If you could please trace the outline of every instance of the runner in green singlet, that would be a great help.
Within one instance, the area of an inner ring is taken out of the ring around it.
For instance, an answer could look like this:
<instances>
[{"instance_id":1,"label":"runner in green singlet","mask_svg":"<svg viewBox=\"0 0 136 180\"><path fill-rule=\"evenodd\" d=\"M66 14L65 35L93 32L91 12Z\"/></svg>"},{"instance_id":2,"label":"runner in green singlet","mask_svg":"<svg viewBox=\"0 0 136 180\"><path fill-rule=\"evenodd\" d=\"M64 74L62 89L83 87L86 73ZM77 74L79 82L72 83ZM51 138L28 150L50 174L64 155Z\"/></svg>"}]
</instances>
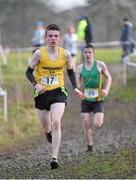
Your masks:
<instances>
[{"instance_id":1,"label":"runner in green singlet","mask_svg":"<svg viewBox=\"0 0 136 180\"><path fill-rule=\"evenodd\" d=\"M83 89L84 95L81 102L81 117L83 121L84 134L86 139L87 147L88 147L87 151L93 151L92 128L91 127L90 117L89 117L91 112L93 112L93 123L96 128L100 128L103 124L104 114L104 98L108 96L111 84L112 79L110 74L104 62L100 61L94 59L94 48L92 44L87 44L84 49L84 63L79 65L77 69L77 85L80 89L83 82ZM103 77L105 77L105 83L103 83Z\"/></svg>"}]
</instances>

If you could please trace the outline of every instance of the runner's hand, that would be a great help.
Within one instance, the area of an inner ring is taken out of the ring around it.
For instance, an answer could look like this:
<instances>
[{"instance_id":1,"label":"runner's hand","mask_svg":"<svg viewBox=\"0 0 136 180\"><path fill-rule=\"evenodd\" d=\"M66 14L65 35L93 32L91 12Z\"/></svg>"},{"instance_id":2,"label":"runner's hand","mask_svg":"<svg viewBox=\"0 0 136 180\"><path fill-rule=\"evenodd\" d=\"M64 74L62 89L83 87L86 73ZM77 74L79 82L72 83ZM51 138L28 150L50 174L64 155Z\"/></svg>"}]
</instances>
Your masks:
<instances>
[{"instance_id":1,"label":"runner's hand","mask_svg":"<svg viewBox=\"0 0 136 180\"><path fill-rule=\"evenodd\" d=\"M108 95L108 91L106 89L102 89L102 95L105 97L109 96Z\"/></svg>"},{"instance_id":2,"label":"runner's hand","mask_svg":"<svg viewBox=\"0 0 136 180\"><path fill-rule=\"evenodd\" d=\"M43 94L45 91L45 89L43 85L37 83L34 87L40 94Z\"/></svg>"},{"instance_id":3,"label":"runner's hand","mask_svg":"<svg viewBox=\"0 0 136 180\"><path fill-rule=\"evenodd\" d=\"M84 96L83 92L77 88L74 89L77 95L78 96L82 99Z\"/></svg>"}]
</instances>

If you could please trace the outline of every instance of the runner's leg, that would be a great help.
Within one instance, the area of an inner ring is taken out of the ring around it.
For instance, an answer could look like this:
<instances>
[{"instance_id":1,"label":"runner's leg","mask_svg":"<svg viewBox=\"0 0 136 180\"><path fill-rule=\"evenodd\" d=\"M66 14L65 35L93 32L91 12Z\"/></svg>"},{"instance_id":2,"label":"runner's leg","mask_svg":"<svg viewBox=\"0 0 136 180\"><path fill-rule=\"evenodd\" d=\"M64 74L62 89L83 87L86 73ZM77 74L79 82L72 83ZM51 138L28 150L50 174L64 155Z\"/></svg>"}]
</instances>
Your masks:
<instances>
[{"instance_id":1,"label":"runner's leg","mask_svg":"<svg viewBox=\"0 0 136 180\"><path fill-rule=\"evenodd\" d=\"M101 128L103 124L104 120L103 122L104 117L104 113L102 112L98 112L94 114L93 122L95 127L97 128Z\"/></svg>"},{"instance_id":2,"label":"runner's leg","mask_svg":"<svg viewBox=\"0 0 136 180\"><path fill-rule=\"evenodd\" d=\"M52 104L51 107L51 111L52 127L52 152L53 150L52 154L52 157L57 159L58 154L61 140L61 119L63 115L65 107L65 103L54 103L56 104Z\"/></svg>"},{"instance_id":3,"label":"runner's leg","mask_svg":"<svg viewBox=\"0 0 136 180\"><path fill-rule=\"evenodd\" d=\"M93 141L92 143L92 131L90 125L90 117L89 113L81 113L81 116L83 121L83 125L84 133L87 144L88 145L92 145Z\"/></svg>"},{"instance_id":4,"label":"runner's leg","mask_svg":"<svg viewBox=\"0 0 136 180\"><path fill-rule=\"evenodd\" d=\"M38 112L39 116L42 126L44 133L49 133L51 130L51 124L50 111L44 110L39 110L38 108Z\"/></svg>"}]
</instances>

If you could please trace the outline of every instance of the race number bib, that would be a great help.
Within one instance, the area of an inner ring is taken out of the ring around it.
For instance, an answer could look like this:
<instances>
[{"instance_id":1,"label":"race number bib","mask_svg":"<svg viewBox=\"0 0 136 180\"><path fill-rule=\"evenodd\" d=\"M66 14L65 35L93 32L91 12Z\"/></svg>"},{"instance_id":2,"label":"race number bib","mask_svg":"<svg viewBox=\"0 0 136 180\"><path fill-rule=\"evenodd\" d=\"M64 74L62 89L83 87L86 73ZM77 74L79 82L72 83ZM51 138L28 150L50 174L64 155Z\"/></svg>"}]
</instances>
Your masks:
<instances>
[{"instance_id":1,"label":"race number bib","mask_svg":"<svg viewBox=\"0 0 136 180\"><path fill-rule=\"evenodd\" d=\"M59 78L56 76L51 76L47 77L43 76L41 79L41 83L44 85L51 85L49 86L54 85L58 85L59 83Z\"/></svg>"},{"instance_id":2,"label":"race number bib","mask_svg":"<svg viewBox=\"0 0 136 180\"><path fill-rule=\"evenodd\" d=\"M85 88L84 93L85 98L97 98L98 96L98 89L86 89Z\"/></svg>"}]
</instances>

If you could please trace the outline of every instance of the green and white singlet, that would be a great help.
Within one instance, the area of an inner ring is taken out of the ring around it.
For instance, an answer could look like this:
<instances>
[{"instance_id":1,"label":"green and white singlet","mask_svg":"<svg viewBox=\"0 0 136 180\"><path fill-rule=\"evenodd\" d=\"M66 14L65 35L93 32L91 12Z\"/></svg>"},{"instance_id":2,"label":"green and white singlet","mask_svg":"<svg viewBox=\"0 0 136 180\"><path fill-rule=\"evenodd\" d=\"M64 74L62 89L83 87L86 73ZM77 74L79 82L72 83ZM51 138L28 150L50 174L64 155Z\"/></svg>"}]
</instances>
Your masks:
<instances>
[{"instance_id":1,"label":"green and white singlet","mask_svg":"<svg viewBox=\"0 0 136 180\"><path fill-rule=\"evenodd\" d=\"M85 100L90 101L96 102L97 101L103 101L104 99L104 97L102 95L103 82L103 78L102 73L99 72L97 66L97 62L98 61L94 60L93 66L90 71L86 69L84 63L82 69L81 74L80 74L83 79L84 90L84 94Z\"/></svg>"}]
</instances>

